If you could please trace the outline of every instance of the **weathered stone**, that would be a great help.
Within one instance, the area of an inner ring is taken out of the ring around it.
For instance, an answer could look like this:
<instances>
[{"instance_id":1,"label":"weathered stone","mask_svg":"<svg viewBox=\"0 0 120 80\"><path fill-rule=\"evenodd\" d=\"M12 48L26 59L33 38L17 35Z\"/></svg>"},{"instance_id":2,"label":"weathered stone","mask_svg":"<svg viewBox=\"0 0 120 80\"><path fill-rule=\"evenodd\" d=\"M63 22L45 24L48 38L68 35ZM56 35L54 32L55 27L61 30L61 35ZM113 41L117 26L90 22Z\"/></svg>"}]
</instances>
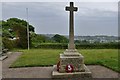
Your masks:
<instances>
[{"instance_id":1,"label":"weathered stone","mask_svg":"<svg viewBox=\"0 0 120 80\"><path fill-rule=\"evenodd\" d=\"M59 72L66 72L66 65L72 65L74 68L74 72L84 71L84 66L83 68L84 62L84 57L77 52L76 50L72 51L67 50L63 53L65 54L60 54L60 68ZM69 55L66 55L67 54ZM70 55L71 54L73 55Z\"/></svg>"},{"instance_id":2,"label":"weathered stone","mask_svg":"<svg viewBox=\"0 0 120 80\"><path fill-rule=\"evenodd\" d=\"M70 7L66 7L66 11L70 11L70 15L68 16L70 16L69 23L69 42L68 49L75 49L74 40L74 13L73 12L78 10L78 8L76 7L74 7L74 3L72 2L70 2Z\"/></svg>"},{"instance_id":3,"label":"weathered stone","mask_svg":"<svg viewBox=\"0 0 120 80\"><path fill-rule=\"evenodd\" d=\"M89 80L92 80L92 76L90 70L84 65L83 65L85 69L86 70L82 72L78 72L68 73L61 73L57 71L56 66L57 65L52 66L54 67L54 69L52 73L52 78L63 78L63 79L67 78L68 79L69 78L75 80L75 79L82 80L87 80L85 79Z\"/></svg>"},{"instance_id":4,"label":"weathered stone","mask_svg":"<svg viewBox=\"0 0 120 80\"><path fill-rule=\"evenodd\" d=\"M80 54L79 53L76 49L66 49L64 53L65 56L81 56L79 55L83 56Z\"/></svg>"}]
</instances>

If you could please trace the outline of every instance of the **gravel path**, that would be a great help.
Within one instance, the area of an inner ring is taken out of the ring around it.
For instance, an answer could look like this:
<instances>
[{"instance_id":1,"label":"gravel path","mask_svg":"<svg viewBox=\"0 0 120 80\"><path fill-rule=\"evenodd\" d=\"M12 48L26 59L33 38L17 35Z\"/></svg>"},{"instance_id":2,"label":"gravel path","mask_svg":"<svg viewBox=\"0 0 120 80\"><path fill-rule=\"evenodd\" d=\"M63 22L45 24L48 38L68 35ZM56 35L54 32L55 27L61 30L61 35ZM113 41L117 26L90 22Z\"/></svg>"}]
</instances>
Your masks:
<instances>
[{"instance_id":1,"label":"gravel path","mask_svg":"<svg viewBox=\"0 0 120 80\"><path fill-rule=\"evenodd\" d=\"M15 52L17 53L9 54L8 53L8 58L3 61L2 73L2 77L5 78L51 78L51 73L53 69L53 67L33 67L19 68L9 68L10 64L14 62L21 54L20 52ZM88 65L90 66L86 66L89 68L92 73L93 78L118 78L118 73L102 66L96 65Z\"/></svg>"}]
</instances>

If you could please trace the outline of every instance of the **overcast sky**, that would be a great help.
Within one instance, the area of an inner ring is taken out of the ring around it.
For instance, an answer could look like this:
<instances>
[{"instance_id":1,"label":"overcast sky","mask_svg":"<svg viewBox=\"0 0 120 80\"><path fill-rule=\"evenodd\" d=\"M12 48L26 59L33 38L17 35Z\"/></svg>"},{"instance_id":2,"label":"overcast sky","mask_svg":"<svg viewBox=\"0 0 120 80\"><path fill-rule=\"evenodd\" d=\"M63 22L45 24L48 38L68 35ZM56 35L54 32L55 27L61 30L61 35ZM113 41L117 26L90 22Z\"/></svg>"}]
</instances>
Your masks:
<instances>
[{"instance_id":1,"label":"overcast sky","mask_svg":"<svg viewBox=\"0 0 120 80\"><path fill-rule=\"evenodd\" d=\"M67 11L65 11L65 6L69 6L69 3L67 2L5 2L3 3L2 4L2 19L5 20L12 17L15 17L26 20L26 8L28 8L29 23L35 27L35 32L39 34L63 34L68 35L69 23L69 12ZM78 10L75 14L75 35L113 35L118 35L118 3L116 2L74 2L75 6L78 7Z\"/></svg>"}]
</instances>

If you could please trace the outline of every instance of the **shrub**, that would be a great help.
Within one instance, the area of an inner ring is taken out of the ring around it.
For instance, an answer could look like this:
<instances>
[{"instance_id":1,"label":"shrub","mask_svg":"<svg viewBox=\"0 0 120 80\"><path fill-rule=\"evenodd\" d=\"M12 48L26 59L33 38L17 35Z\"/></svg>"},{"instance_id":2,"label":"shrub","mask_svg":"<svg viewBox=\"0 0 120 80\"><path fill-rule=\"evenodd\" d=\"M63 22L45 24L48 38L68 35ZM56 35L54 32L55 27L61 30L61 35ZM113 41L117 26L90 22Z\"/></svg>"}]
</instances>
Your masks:
<instances>
[{"instance_id":1,"label":"shrub","mask_svg":"<svg viewBox=\"0 0 120 80\"><path fill-rule=\"evenodd\" d=\"M9 49L13 49L15 45L13 44L15 44L14 41L12 41L5 37L2 38L3 46L3 47Z\"/></svg>"}]
</instances>

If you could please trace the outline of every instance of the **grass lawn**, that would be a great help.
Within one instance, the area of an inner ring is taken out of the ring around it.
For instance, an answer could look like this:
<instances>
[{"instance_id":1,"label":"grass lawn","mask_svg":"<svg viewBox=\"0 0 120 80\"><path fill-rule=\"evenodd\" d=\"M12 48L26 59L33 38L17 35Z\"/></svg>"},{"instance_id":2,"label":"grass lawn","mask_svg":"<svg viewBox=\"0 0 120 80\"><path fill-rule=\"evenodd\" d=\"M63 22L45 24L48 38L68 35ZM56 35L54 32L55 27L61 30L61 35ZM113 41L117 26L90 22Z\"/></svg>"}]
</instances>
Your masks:
<instances>
[{"instance_id":1,"label":"grass lawn","mask_svg":"<svg viewBox=\"0 0 120 80\"><path fill-rule=\"evenodd\" d=\"M29 51L27 50L20 50L24 52L23 53L10 67L26 67L41 66L51 66L57 64L57 63L59 59L59 54L65 51L62 49L30 49ZM82 50L77 50L84 56L85 64L96 64L105 66L112 69L112 70L120 72L120 70L118 68L118 50L116 49L80 49Z\"/></svg>"}]
</instances>

